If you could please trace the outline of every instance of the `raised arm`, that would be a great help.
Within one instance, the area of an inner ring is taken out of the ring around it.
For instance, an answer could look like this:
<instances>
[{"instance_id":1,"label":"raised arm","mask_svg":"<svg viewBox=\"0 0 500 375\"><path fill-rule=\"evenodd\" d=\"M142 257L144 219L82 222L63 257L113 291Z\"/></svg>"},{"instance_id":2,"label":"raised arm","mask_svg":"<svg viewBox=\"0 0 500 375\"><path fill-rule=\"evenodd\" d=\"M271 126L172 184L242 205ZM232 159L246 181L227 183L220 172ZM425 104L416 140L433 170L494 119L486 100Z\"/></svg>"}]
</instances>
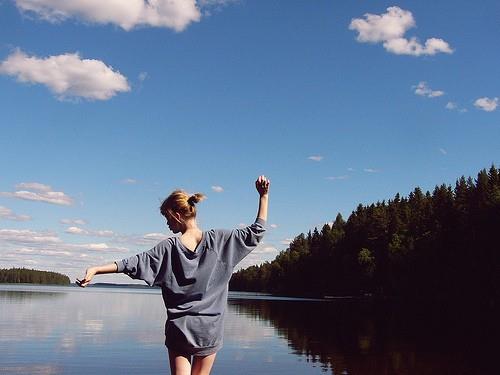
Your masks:
<instances>
[{"instance_id":1,"label":"raised arm","mask_svg":"<svg viewBox=\"0 0 500 375\"><path fill-rule=\"evenodd\" d=\"M260 197L259 201L259 205L257 217L267 221L268 203L268 197L270 181L263 175L258 177L255 183L257 191L259 192Z\"/></svg>"}]
</instances>

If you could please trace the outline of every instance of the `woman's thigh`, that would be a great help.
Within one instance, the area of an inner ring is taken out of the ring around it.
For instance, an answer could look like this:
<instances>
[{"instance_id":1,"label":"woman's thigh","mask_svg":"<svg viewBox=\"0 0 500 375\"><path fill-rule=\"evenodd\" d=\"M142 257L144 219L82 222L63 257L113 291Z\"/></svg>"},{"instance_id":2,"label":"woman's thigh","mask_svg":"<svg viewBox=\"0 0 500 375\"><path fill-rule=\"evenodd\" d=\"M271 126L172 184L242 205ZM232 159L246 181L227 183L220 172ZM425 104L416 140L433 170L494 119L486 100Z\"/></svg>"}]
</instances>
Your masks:
<instances>
[{"instance_id":1,"label":"woman's thigh","mask_svg":"<svg viewBox=\"0 0 500 375\"><path fill-rule=\"evenodd\" d=\"M170 366L172 375L191 375L191 355L185 355L181 353L173 351L169 349L168 351L169 355Z\"/></svg>"},{"instance_id":2,"label":"woman's thigh","mask_svg":"<svg viewBox=\"0 0 500 375\"><path fill-rule=\"evenodd\" d=\"M210 355L204 356L193 356L192 373L192 375L209 375L215 359L217 353L215 353Z\"/></svg>"}]
</instances>

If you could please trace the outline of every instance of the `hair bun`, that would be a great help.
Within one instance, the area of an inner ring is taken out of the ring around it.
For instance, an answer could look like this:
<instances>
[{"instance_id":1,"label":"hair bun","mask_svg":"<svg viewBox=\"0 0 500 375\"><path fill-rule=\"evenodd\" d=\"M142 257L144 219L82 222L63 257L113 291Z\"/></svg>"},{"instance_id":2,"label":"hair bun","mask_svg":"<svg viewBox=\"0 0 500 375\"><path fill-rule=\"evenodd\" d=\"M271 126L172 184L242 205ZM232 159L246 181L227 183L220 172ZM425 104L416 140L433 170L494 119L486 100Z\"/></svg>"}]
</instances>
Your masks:
<instances>
[{"instance_id":1,"label":"hair bun","mask_svg":"<svg viewBox=\"0 0 500 375\"><path fill-rule=\"evenodd\" d=\"M193 206L197 203L204 199L205 197L206 196L200 193L195 193L189 197L187 201L189 205Z\"/></svg>"}]
</instances>

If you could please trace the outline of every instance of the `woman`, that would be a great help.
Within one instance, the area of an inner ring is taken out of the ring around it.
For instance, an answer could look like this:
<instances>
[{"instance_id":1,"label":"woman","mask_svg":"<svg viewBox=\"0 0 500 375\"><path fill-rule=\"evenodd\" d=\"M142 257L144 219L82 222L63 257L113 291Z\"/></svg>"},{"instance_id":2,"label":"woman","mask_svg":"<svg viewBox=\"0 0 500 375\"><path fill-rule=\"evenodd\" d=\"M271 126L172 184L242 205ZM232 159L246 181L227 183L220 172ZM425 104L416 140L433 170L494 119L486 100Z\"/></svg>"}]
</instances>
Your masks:
<instances>
[{"instance_id":1,"label":"woman","mask_svg":"<svg viewBox=\"0 0 500 375\"><path fill-rule=\"evenodd\" d=\"M148 285L161 285L163 298L167 311L167 320L165 326L165 344L168 348L171 372L176 375L204 375L210 373L217 352L223 345L223 325L228 293L228 284L235 266L257 246L264 234L268 207L268 196L270 181L263 175L256 180L255 185L260 197L257 217L254 223L244 228L231 230L215 229L203 231L198 228L196 221L196 204L204 198L203 194L195 194L189 197L183 190L176 190L165 199L160 208L161 213L166 219L169 227L173 233L183 233L178 237L171 237L161 242L149 251L106 265L87 269L85 278L76 282L82 287L88 285L95 274L122 272L133 278L144 280Z\"/></svg>"}]
</instances>

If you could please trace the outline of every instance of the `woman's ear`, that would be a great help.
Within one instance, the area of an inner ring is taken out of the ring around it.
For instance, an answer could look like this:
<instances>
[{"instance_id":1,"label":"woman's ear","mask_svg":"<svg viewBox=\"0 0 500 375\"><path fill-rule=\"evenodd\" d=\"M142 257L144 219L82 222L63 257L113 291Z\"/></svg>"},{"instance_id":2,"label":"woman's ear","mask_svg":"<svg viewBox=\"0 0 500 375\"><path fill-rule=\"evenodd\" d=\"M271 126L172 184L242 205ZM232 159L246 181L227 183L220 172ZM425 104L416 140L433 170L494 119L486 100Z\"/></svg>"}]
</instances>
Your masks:
<instances>
[{"instance_id":1,"label":"woman's ear","mask_svg":"<svg viewBox=\"0 0 500 375\"><path fill-rule=\"evenodd\" d=\"M174 212L174 216L173 216L176 221L181 224L183 224L183 221L181 219L181 214L177 212Z\"/></svg>"}]
</instances>

